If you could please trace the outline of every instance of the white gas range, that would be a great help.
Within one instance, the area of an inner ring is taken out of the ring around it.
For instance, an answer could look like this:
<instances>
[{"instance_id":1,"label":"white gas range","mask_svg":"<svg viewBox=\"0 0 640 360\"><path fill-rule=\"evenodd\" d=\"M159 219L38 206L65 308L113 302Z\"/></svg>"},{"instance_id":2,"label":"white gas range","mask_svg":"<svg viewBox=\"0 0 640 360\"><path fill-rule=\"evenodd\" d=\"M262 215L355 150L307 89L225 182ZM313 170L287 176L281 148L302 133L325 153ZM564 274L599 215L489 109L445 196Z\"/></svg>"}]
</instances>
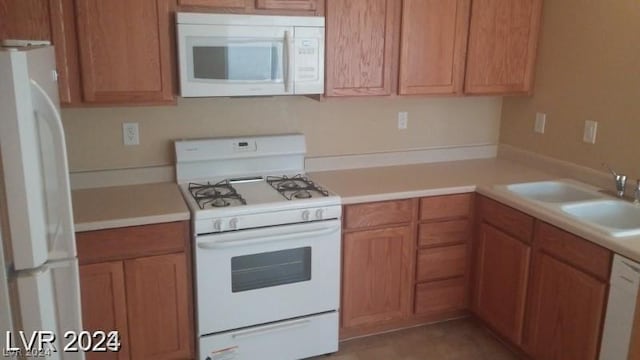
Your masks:
<instances>
[{"instance_id":1,"label":"white gas range","mask_svg":"<svg viewBox=\"0 0 640 360\"><path fill-rule=\"evenodd\" d=\"M199 336L199 356L201 360L298 359L338 351L338 322L340 271L341 198L313 181L304 174L305 136L296 134L272 136L177 141L175 145L177 178L184 196L191 210L193 226L197 321L197 332Z\"/></svg>"}]
</instances>

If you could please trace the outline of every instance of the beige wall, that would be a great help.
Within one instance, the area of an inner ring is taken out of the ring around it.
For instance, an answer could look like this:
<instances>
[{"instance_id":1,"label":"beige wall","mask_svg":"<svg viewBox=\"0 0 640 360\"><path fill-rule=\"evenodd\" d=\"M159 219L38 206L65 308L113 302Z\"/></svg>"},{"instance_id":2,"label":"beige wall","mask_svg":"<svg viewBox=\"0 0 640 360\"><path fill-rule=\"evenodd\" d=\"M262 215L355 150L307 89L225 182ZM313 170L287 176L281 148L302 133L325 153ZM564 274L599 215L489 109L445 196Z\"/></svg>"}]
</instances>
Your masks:
<instances>
[{"instance_id":1,"label":"beige wall","mask_svg":"<svg viewBox=\"0 0 640 360\"><path fill-rule=\"evenodd\" d=\"M334 99L320 102L304 97L274 97L268 98L179 99L178 107L142 107L75 109L63 109L62 114L66 133L71 172L173 164L172 141L181 138L301 132L307 136L308 155L315 156L357 154L447 146L497 143L502 99L493 97L457 98L396 98ZM122 143L122 122L139 122L141 145L125 147ZM397 111L409 111L409 129L403 131L397 130Z\"/></svg>"},{"instance_id":2,"label":"beige wall","mask_svg":"<svg viewBox=\"0 0 640 360\"><path fill-rule=\"evenodd\" d=\"M605 161L633 177L640 177L640 1L636 0L545 0L535 91L535 96L531 98L505 98L502 116L500 142L589 167L602 170L601 163ZM599 122L597 143L593 146L582 142L584 120L594 120ZM536 111L547 113L547 128L544 136L532 133Z\"/></svg>"}]
</instances>

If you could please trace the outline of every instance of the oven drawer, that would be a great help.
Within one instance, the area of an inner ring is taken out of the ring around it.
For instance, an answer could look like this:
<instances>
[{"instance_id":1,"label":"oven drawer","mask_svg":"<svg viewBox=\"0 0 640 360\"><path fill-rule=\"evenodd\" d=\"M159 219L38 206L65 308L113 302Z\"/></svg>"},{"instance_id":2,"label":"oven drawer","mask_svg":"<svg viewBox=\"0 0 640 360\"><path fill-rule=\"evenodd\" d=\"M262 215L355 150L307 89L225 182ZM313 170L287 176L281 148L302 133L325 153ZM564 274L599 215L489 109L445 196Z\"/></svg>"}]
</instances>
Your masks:
<instances>
[{"instance_id":1,"label":"oven drawer","mask_svg":"<svg viewBox=\"0 0 640 360\"><path fill-rule=\"evenodd\" d=\"M199 341L199 359L204 360L228 359L239 360L251 360L255 359L274 360L290 360L306 358L313 356L336 352L338 348L338 312L332 312L323 314L274 323L262 326L257 326L240 330L202 337Z\"/></svg>"}]
</instances>

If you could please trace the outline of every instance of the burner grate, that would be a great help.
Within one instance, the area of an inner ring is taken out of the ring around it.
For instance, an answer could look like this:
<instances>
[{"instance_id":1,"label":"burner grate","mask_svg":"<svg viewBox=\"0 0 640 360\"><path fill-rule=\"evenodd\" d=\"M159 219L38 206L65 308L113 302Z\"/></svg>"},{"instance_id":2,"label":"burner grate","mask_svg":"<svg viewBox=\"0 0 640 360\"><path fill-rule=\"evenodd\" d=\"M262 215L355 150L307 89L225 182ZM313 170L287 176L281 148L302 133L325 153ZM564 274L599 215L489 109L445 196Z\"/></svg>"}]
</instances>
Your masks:
<instances>
[{"instance_id":1,"label":"burner grate","mask_svg":"<svg viewBox=\"0 0 640 360\"><path fill-rule=\"evenodd\" d=\"M314 193L324 197L329 196L328 191L317 185L308 178L300 174L291 177L283 176L269 176L265 179L270 185L288 200L303 199L312 198Z\"/></svg>"},{"instance_id":2,"label":"burner grate","mask_svg":"<svg viewBox=\"0 0 640 360\"><path fill-rule=\"evenodd\" d=\"M214 184L207 182L206 184L194 183L189 183L188 189L200 208L203 209L207 207L226 207L232 205L246 205L246 201L235 189L228 180L225 180Z\"/></svg>"}]
</instances>

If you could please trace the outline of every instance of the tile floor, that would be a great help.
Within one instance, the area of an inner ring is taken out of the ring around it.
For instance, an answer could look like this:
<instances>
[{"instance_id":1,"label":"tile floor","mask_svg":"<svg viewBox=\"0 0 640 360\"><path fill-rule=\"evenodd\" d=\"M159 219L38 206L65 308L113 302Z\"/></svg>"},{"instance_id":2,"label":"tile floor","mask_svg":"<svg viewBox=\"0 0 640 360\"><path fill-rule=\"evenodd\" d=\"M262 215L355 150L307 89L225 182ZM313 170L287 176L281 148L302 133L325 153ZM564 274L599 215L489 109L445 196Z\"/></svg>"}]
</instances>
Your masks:
<instances>
[{"instance_id":1,"label":"tile floor","mask_svg":"<svg viewBox=\"0 0 640 360\"><path fill-rule=\"evenodd\" d=\"M340 352L327 356L317 357L313 360L455 360L510 360L519 358L495 338L485 329L475 322L469 319L463 319L419 327L368 337L348 341L340 343Z\"/></svg>"}]
</instances>

